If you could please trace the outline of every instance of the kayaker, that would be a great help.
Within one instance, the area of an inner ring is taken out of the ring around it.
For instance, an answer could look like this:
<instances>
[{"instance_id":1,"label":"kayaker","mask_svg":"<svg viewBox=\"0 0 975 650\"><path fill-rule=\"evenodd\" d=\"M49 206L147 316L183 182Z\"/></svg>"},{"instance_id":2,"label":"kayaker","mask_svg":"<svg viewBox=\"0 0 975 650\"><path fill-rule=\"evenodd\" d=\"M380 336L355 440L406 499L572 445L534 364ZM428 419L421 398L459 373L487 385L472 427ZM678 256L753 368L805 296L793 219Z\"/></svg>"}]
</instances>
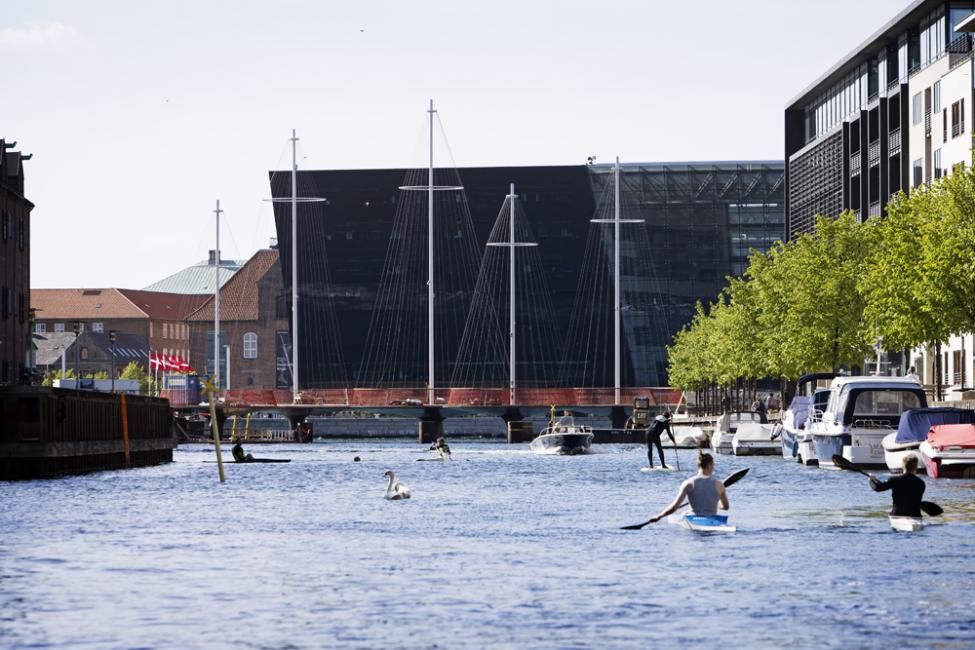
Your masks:
<instances>
[{"instance_id":1,"label":"kayaker","mask_svg":"<svg viewBox=\"0 0 975 650\"><path fill-rule=\"evenodd\" d=\"M444 437L440 436L430 448L430 450L437 450L440 458L447 459L451 459L451 454L450 449L446 442Z\"/></svg>"},{"instance_id":2,"label":"kayaker","mask_svg":"<svg viewBox=\"0 0 975 650\"><path fill-rule=\"evenodd\" d=\"M662 414L658 414L653 419L650 426L646 432L646 437L648 464L651 469L654 465L653 460L653 447L656 446L660 460L662 468L667 469L668 467L665 462L663 448L661 442L661 436L665 431L675 445L675 439L670 427L670 421L668 417Z\"/></svg>"},{"instance_id":3,"label":"kayaker","mask_svg":"<svg viewBox=\"0 0 975 650\"><path fill-rule=\"evenodd\" d=\"M240 439L237 440L232 450L232 454L236 462L252 462L254 459L252 455L244 452Z\"/></svg>"},{"instance_id":4,"label":"kayaker","mask_svg":"<svg viewBox=\"0 0 975 650\"><path fill-rule=\"evenodd\" d=\"M717 514L719 503L723 510L729 510L729 502L724 484L713 476L714 466L713 457L707 453L700 453L698 459L699 472L694 476L683 482L674 501L663 511L658 516L651 518L650 522L654 523L675 511L687 499L690 503L693 514L701 516L712 516Z\"/></svg>"},{"instance_id":5,"label":"kayaker","mask_svg":"<svg viewBox=\"0 0 975 650\"><path fill-rule=\"evenodd\" d=\"M914 453L907 453L902 459L902 465L903 473L892 477L886 481L879 481L874 474L868 472L872 489L878 492L891 490L893 505L890 515L894 516L915 517L922 517L920 506L926 486L925 481L917 476L918 462L918 456Z\"/></svg>"}]
</instances>

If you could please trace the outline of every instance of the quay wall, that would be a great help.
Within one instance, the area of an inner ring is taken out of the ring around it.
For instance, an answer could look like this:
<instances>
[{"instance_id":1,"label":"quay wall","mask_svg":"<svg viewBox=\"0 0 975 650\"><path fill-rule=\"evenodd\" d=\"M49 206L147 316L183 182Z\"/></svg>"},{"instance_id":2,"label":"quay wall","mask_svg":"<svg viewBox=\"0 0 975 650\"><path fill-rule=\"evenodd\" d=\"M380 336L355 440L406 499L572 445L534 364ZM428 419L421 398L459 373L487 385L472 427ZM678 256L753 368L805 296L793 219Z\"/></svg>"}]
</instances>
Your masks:
<instances>
[{"instance_id":1,"label":"quay wall","mask_svg":"<svg viewBox=\"0 0 975 650\"><path fill-rule=\"evenodd\" d=\"M16 480L42 478L171 462L175 440L172 433L172 419L168 402L164 399L136 396L124 396L125 412L121 395L41 387L11 387L0 389L0 480Z\"/></svg>"}]
</instances>

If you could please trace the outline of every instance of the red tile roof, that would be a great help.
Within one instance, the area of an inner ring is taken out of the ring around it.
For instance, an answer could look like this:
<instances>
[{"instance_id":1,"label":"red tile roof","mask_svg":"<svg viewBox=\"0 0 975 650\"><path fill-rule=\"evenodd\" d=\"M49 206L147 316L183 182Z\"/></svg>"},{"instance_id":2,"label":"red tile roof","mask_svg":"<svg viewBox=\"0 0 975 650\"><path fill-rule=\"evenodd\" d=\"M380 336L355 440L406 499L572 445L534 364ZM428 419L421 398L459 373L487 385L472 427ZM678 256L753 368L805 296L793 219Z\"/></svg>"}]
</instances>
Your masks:
<instances>
[{"instance_id":1,"label":"red tile roof","mask_svg":"<svg viewBox=\"0 0 975 650\"><path fill-rule=\"evenodd\" d=\"M220 304L221 320L258 321L259 317L260 298L259 283L268 272L278 268L279 251L272 249L263 249L256 252L246 263L220 290ZM214 299L210 296L202 306L189 316L186 320L195 321L213 320L214 316Z\"/></svg>"},{"instance_id":2,"label":"red tile roof","mask_svg":"<svg viewBox=\"0 0 975 650\"><path fill-rule=\"evenodd\" d=\"M126 289L118 290L152 319L165 320L182 320L201 306L210 296L206 295L182 294Z\"/></svg>"},{"instance_id":3,"label":"red tile roof","mask_svg":"<svg viewBox=\"0 0 975 650\"><path fill-rule=\"evenodd\" d=\"M120 319L133 318L137 319L180 320L197 308L206 300L206 296L175 294L112 288L96 288L92 289L31 289L31 307L37 310L37 320L64 319Z\"/></svg>"}]
</instances>

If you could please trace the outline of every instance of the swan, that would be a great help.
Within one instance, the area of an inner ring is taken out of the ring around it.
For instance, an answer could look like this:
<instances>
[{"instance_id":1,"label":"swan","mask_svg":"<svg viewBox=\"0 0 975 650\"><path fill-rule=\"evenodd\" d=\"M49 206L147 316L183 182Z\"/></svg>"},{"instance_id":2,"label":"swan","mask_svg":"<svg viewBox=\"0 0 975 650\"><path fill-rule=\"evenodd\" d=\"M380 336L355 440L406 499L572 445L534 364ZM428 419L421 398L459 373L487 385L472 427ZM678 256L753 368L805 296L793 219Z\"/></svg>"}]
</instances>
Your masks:
<instances>
[{"instance_id":1,"label":"swan","mask_svg":"<svg viewBox=\"0 0 975 650\"><path fill-rule=\"evenodd\" d=\"M402 483L395 482L395 476L393 470L387 470L384 474L389 480L385 497L388 500L396 500L409 499L411 496L409 488Z\"/></svg>"}]
</instances>

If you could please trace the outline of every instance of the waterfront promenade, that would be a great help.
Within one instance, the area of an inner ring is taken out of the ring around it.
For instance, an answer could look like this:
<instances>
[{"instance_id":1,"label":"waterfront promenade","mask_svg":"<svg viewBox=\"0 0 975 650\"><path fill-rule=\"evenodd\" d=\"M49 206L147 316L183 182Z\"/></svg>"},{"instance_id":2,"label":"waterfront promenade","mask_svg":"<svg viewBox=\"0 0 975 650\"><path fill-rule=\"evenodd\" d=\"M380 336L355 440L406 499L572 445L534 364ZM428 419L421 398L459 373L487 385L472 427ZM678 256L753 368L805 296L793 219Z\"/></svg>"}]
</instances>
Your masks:
<instances>
[{"instance_id":1,"label":"waterfront promenade","mask_svg":"<svg viewBox=\"0 0 975 650\"><path fill-rule=\"evenodd\" d=\"M890 499L872 492L860 475L799 466L776 457L716 459L720 477L747 466L750 474L729 490L736 535L704 538L661 522L635 534L618 527L643 521L667 503L694 463L695 451L681 450L682 472L639 472L646 459L643 445L605 445L586 457L540 456L500 441L452 441L453 462L414 462L432 453L405 440L359 440L259 448L262 456L292 458L286 465L227 465L227 483L219 486L212 448L200 445L179 446L171 465L50 480L0 484L0 604L3 647L148 648L244 647L341 648L581 647L652 648L712 647L721 642L749 648L971 648L973 578L968 559L975 550L975 509L971 504L971 481L927 481L927 497L945 507L944 523L911 535L890 532L886 516ZM384 501L386 468L413 490L410 502Z\"/></svg>"}]
</instances>

